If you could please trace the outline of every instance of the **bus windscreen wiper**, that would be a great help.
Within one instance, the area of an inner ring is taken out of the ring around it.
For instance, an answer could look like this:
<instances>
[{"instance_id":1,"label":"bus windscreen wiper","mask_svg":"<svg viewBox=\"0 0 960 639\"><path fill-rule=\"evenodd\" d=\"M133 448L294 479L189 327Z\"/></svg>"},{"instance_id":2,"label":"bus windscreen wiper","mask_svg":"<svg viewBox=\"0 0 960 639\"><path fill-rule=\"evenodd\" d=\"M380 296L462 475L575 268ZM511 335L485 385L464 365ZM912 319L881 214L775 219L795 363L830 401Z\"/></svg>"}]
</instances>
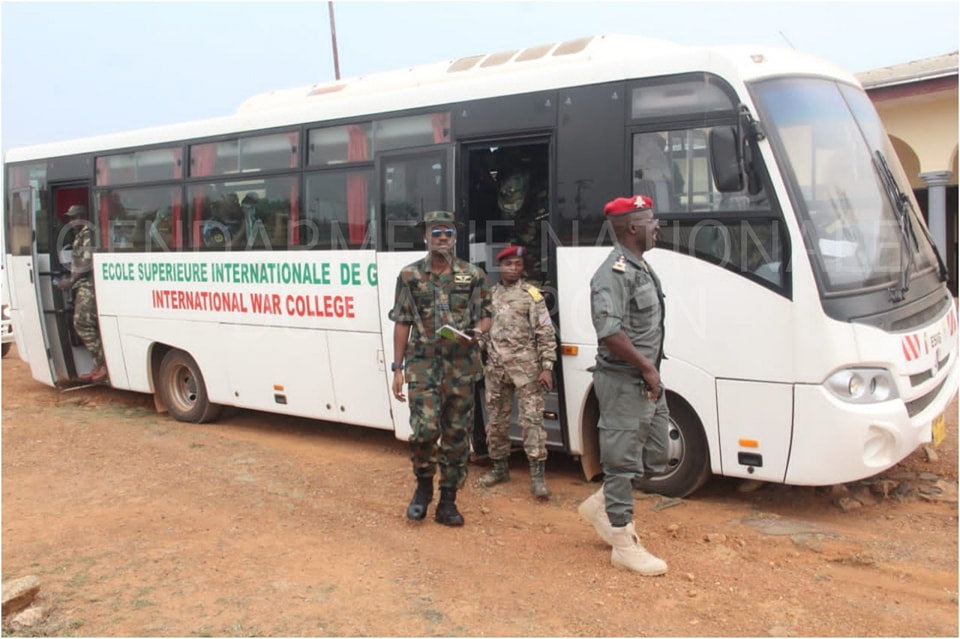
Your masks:
<instances>
[{"instance_id":1,"label":"bus windscreen wiper","mask_svg":"<svg viewBox=\"0 0 960 639\"><path fill-rule=\"evenodd\" d=\"M889 290L891 302L901 302L909 288L909 272L913 268L916 252L919 248L913 225L910 219L910 212L912 205L909 199L898 186L883 154L878 149L874 154L873 163L887 196L893 207L901 237L902 249L900 253L900 274L898 282Z\"/></svg>"}]
</instances>

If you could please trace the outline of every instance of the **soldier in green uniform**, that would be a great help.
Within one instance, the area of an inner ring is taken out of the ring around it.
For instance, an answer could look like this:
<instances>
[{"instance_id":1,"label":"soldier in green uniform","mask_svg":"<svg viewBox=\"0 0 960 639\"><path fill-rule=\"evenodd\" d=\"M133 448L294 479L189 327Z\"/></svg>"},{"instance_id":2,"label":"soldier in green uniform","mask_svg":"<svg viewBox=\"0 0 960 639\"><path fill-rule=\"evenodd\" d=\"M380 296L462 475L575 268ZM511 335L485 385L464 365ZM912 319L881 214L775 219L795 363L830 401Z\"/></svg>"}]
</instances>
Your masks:
<instances>
[{"instance_id":1,"label":"soldier in green uniform","mask_svg":"<svg viewBox=\"0 0 960 639\"><path fill-rule=\"evenodd\" d=\"M577 510L595 526L602 538L612 546L611 560L614 566L635 571L647 576L660 575L667 571L666 563L648 552L639 541L633 522L634 511L633 478L643 473L645 456L662 457L665 451L658 434L666 432L668 411L658 368L663 357L664 315L663 295L659 279L643 257L643 253L655 245L658 223L653 214L653 201L644 195L628 198L618 198L605 205L604 214L614 229L617 244L591 278L591 313L599 344L593 375L600 411L599 440L604 479L601 491L587 499ZM601 493L604 509L594 507ZM647 465L658 465L660 459L649 461Z\"/></svg>"},{"instance_id":2,"label":"soldier in green uniform","mask_svg":"<svg viewBox=\"0 0 960 639\"><path fill-rule=\"evenodd\" d=\"M524 450L530 465L531 491L535 497L545 499L551 495L545 481L546 433L543 427L544 392L553 388L553 367L556 360L556 334L542 295L539 290L523 279L525 247L511 244L497 254L502 279L492 289L493 324L490 332L483 339L487 354L487 364L485 372L486 398L490 421L486 424L487 446L495 467L478 480L481 486L490 487L509 480L510 426L514 393L517 397L519 420L524 440Z\"/></svg>"},{"instance_id":3,"label":"soldier in green uniform","mask_svg":"<svg viewBox=\"0 0 960 639\"><path fill-rule=\"evenodd\" d=\"M93 368L91 372L78 376L82 381L101 382L107 379L108 373L105 363L99 329L93 281L92 258L94 243L92 226L86 219L86 207L79 205L72 205L64 215L73 223L80 225L72 242L71 275L61 279L57 286L64 291L72 289L74 314L73 321L75 331L93 358Z\"/></svg>"},{"instance_id":4,"label":"soldier in green uniform","mask_svg":"<svg viewBox=\"0 0 960 639\"><path fill-rule=\"evenodd\" d=\"M478 339L489 330L491 322L490 290L485 271L454 256L456 230L454 214L446 211L427 212L420 224L429 253L425 257L404 267L397 277L395 303L389 318L394 321L393 394L400 402L407 401L402 389L405 382L410 396L410 415L412 434L409 444L417 487L406 515L410 520L422 520L433 497L433 481L439 464L441 496L435 514L435 520L443 525L460 526L465 522L455 505L457 490L465 484L474 416L474 383L483 376Z\"/></svg>"}]
</instances>

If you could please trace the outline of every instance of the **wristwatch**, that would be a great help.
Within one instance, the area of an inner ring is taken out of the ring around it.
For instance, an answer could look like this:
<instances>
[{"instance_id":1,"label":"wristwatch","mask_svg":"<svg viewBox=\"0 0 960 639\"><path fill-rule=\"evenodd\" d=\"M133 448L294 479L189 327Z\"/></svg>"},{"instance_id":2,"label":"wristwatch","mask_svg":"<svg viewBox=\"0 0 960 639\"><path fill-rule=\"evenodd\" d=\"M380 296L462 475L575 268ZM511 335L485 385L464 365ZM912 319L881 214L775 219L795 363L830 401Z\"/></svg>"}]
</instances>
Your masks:
<instances>
[{"instance_id":1,"label":"wristwatch","mask_svg":"<svg viewBox=\"0 0 960 639\"><path fill-rule=\"evenodd\" d=\"M401 371L405 368L403 364L399 364L395 362L392 362L390 368L392 373L393 372Z\"/></svg>"}]
</instances>

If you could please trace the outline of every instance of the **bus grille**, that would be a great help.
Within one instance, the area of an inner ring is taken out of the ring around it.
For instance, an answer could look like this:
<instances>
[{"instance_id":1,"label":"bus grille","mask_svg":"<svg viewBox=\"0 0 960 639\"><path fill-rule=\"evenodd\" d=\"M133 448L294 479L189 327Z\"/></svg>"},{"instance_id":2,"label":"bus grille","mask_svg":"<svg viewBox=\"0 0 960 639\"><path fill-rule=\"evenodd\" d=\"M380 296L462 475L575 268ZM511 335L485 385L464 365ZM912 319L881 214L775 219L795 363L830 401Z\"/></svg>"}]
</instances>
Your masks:
<instances>
[{"instance_id":1,"label":"bus grille","mask_svg":"<svg viewBox=\"0 0 960 639\"><path fill-rule=\"evenodd\" d=\"M946 378L936 385L936 387L926 394L914 400L905 403L908 414L911 418L920 413L935 400L938 394L942 388L946 380Z\"/></svg>"},{"instance_id":2,"label":"bus grille","mask_svg":"<svg viewBox=\"0 0 960 639\"><path fill-rule=\"evenodd\" d=\"M945 368L950 358L949 352L944 358L938 361L937 367L911 375L909 377L910 384L914 387L918 386L935 376L936 372Z\"/></svg>"}]
</instances>

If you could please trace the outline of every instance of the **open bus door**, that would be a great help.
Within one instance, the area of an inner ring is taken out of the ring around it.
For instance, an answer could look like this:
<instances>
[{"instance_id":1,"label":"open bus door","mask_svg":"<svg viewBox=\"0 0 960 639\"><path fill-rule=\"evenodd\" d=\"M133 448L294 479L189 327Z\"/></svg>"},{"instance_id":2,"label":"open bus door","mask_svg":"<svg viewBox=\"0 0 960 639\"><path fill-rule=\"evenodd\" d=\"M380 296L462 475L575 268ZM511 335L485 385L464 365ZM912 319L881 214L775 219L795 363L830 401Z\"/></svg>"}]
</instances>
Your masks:
<instances>
[{"instance_id":1,"label":"open bus door","mask_svg":"<svg viewBox=\"0 0 960 639\"><path fill-rule=\"evenodd\" d=\"M54 386L56 378L54 361L51 354L41 301L45 298L52 303L50 288L49 253L42 257L38 250L37 215L42 209L35 205L35 191L31 186L13 190L10 196L12 220L10 226L9 251L6 263L11 307L20 357L30 364L32 378L46 384Z\"/></svg>"}]
</instances>

